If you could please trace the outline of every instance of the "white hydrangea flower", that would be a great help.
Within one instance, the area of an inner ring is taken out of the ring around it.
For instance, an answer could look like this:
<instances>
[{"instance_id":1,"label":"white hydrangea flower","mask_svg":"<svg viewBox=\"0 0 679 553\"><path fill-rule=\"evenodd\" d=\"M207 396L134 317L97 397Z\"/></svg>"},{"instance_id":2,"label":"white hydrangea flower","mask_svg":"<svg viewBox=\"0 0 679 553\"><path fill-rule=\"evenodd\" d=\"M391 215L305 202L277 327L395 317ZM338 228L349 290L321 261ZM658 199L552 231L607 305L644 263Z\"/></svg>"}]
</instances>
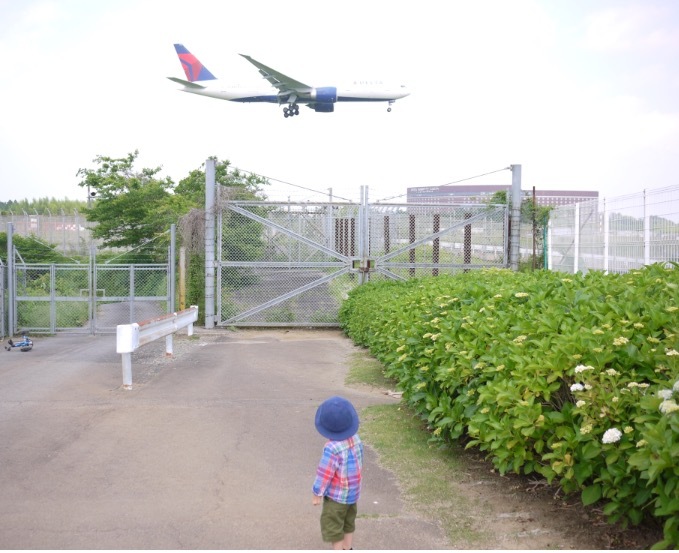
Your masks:
<instances>
[{"instance_id":1,"label":"white hydrangea flower","mask_svg":"<svg viewBox=\"0 0 679 553\"><path fill-rule=\"evenodd\" d=\"M576 407L580 408L587 404L586 403L584 400L580 400L576 402Z\"/></svg>"},{"instance_id":2,"label":"white hydrangea flower","mask_svg":"<svg viewBox=\"0 0 679 553\"><path fill-rule=\"evenodd\" d=\"M672 398L673 392L672 390L666 389L662 389L664 390L659 390L656 395L664 400L668 400Z\"/></svg>"},{"instance_id":3,"label":"white hydrangea flower","mask_svg":"<svg viewBox=\"0 0 679 553\"><path fill-rule=\"evenodd\" d=\"M570 390L573 392L582 391L585 389L583 385L579 383L574 383L576 384L571 385Z\"/></svg>"},{"instance_id":4,"label":"white hydrangea flower","mask_svg":"<svg viewBox=\"0 0 679 553\"><path fill-rule=\"evenodd\" d=\"M668 414L679 410L679 405L677 405L675 401L671 399L662 402L659 407L660 412L664 414Z\"/></svg>"},{"instance_id":5,"label":"white hydrangea flower","mask_svg":"<svg viewBox=\"0 0 679 553\"><path fill-rule=\"evenodd\" d=\"M594 367L590 366L586 366L586 365L581 364L577 366L574 368L575 373L580 373L589 370L594 370Z\"/></svg>"},{"instance_id":6,"label":"white hydrangea flower","mask_svg":"<svg viewBox=\"0 0 679 553\"><path fill-rule=\"evenodd\" d=\"M679 392L679 380L675 382L673 386L673 391L678 392Z\"/></svg>"},{"instance_id":7,"label":"white hydrangea flower","mask_svg":"<svg viewBox=\"0 0 679 553\"><path fill-rule=\"evenodd\" d=\"M615 428L609 428L604 434L602 438L602 443L607 444L615 443L619 441L622 437L622 433L619 429Z\"/></svg>"}]
</instances>

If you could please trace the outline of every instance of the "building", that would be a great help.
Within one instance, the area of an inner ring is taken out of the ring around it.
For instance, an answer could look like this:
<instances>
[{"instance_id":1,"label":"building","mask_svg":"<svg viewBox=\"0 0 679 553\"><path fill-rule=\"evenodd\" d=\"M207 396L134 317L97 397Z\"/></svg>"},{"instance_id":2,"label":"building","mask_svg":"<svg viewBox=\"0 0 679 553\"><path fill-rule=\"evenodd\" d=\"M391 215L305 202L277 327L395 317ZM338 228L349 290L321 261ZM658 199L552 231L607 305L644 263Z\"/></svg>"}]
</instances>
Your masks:
<instances>
[{"instance_id":1,"label":"building","mask_svg":"<svg viewBox=\"0 0 679 553\"><path fill-rule=\"evenodd\" d=\"M411 187L407 189L407 203L418 203L425 204L434 203L457 204L476 204L485 203L497 192L504 191L508 193L511 191L511 185L447 185L431 187ZM542 190L536 188L535 193L537 206L548 206L555 207L599 199L599 191ZM532 197L532 190L523 190L524 197Z\"/></svg>"}]
</instances>

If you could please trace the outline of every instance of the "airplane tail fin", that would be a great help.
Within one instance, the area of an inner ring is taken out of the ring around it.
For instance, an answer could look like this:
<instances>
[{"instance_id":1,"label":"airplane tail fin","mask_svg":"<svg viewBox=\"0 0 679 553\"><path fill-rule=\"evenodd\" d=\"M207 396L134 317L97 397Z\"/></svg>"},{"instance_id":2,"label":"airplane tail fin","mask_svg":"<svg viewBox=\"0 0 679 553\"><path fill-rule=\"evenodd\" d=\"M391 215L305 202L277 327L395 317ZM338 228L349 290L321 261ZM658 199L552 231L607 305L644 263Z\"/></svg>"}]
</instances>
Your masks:
<instances>
[{"instance_id":1,"label":"airplane tail fin","mask_svg":"<svg viewBox=\"0 0 679 553\"><path fill-rule=\"evenodd\" d=\"M173 44L185 73L188 81L192 83L196 81L215 80L216 78L202 63L181 44Z\"/></svg>"}]
</instances>

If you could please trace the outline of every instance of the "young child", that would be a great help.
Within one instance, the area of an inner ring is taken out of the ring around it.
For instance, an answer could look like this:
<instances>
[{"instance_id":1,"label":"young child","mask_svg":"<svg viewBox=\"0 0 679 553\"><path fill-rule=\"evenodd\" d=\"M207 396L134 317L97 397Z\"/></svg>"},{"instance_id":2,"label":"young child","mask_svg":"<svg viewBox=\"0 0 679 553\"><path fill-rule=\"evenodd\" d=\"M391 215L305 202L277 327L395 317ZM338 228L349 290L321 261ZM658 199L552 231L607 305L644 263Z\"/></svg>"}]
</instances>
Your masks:
<instances>
[{"instance_id":1,"label":"young child","mask_svg":"<svg viewBox=\"0 0 679 553\"><path fill-rule=\"evenodd\" d=\"M329 440L325 445L322 456L316 472L316 478L313 485L313 505L323 504L321 519L321 531L323 540L332 543L334 549L351 549L357 511L357 502L360 496L363 453L363 445L357 433L359 422L356 410L348 400L338 396L334 396L324 401L316 411L315 424L318 432Z\"/></svg>"}]
</instances>

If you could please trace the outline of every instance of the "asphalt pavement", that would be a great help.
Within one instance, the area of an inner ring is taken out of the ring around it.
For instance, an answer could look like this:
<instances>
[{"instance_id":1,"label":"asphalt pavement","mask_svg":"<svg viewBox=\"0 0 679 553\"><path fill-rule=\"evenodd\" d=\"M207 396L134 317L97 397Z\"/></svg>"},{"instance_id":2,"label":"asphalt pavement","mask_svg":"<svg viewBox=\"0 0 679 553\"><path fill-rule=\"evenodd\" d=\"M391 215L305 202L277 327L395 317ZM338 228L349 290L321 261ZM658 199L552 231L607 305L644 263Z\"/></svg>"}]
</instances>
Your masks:
<instances>
[{"instance_id":1,"label":"asphalt pavement","mask_svg":"<svg viewBox=\"0 0 679 553\"><path fill-rule=\"evenodd\" d=\"M337 330L272 330L206 331L197 327L194 338L182 331L174 338L174 355L166 358L164 339L142 347L132 355L133 388L122 389L122 357L115 352L115 335L33 337L35 345L31 352L0 351L0 545L1 549L329 549L320 537L319 508L312 506L311 487L324 442L312 423L317 406L332 394L349 398L359 411L368 406L396 401L379 390L347 387L344 383L354 345ZM449 549L440 527L415 515L404 502L394 475L380 466L375 451L366 443L363 487L354 545L358 549Z\"/></svg>"}]
</instances>

